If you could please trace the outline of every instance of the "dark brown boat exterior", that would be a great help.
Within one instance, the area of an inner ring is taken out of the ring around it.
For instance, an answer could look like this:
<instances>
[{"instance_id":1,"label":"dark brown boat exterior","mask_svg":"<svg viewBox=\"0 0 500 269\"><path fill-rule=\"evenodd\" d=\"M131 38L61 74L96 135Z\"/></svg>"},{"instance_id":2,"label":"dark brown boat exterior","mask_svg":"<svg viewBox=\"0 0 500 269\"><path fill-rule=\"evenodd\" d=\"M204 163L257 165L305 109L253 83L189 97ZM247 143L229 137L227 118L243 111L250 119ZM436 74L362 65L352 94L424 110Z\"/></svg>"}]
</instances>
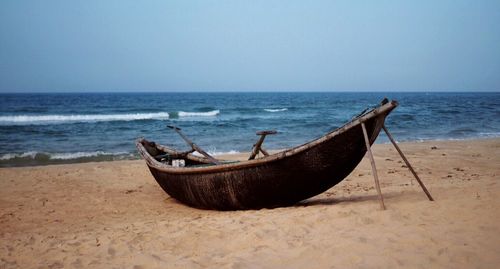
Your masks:
<instances>
[{"instance_id":1,"label":"dark brown boat exterior","mask_svg":"<svg viewBox=\"0 0 500 269\"><path fill-rule=\"evenodd\" d=\"M145 160L152 174L164 191L177 200L190 206L198 208L222 210L231 210L269 208L292 205L323 192L340 182L353 171L366 153L366 148L361 123L365 124L371 144L376 140L388 114L399 104L395 101L389 101L361 115L339 128L313 141L281 152L258 159L233 163L228 163L217 165L188 167L176 167L157 161L153 156L159 152L177 153L175 150L150 142L143 138L138 139L136 144L139 152ZM206 163L206 159L189 154L186 159L187 164L194 163Z\"/></svg>"}]
</instances>

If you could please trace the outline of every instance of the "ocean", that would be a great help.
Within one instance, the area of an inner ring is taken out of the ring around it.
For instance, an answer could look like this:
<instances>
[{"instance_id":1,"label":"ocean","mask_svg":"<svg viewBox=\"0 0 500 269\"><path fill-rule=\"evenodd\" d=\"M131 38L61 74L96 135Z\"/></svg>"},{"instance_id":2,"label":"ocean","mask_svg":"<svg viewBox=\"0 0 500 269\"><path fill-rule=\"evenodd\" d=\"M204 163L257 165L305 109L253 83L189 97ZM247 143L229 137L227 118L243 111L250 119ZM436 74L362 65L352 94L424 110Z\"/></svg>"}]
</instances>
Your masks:
<instances>
[{"instance_id":1,"label":"ocean","mask_svg":"<svg viewBox=\"0 0 500 269\"><path fill-rule=\"evenodd\" d=\"M500 93L402 93L388 92L366 93L264 93L68 93L0 94L0 167L133 159L139 158L135 148L135 140L141 136L154 141L183 150L189 149L182 139L165 125L176 125L199 146L214 155L250 151L257 138L255 132L261 130L278 130L278 134L267 137L264 145L266 149L282 149L302 144L342 125L365 109L376 105L385 97L399 101L400 106L388 116L386 125L398 141L453 140L500 137ZM382 132L376 143L387 143L387 138Z\"/></svg>"}]
</instances>

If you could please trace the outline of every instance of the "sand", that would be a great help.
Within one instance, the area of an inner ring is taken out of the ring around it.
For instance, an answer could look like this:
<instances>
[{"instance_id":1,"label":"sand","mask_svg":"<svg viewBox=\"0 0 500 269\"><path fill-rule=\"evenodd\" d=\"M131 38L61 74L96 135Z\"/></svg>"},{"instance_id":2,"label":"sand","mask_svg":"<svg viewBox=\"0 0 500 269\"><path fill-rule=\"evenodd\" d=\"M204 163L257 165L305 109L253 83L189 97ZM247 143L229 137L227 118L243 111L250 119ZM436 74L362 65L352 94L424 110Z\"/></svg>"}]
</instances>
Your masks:
<instances>
[{"instance_id":1,"label":"sand","mask_svg":"<svg viewBox=\"0 0 500 269\"><path fill-rule=\"evenodd\" d=\"M437 201L430 203L404 165L391 145L375 145L373 148L387 210L380 211L367 157L346 180L324 193L292 207L244 211L222 212L195 209L182 205L163 192L153 179L143 161L124 161L0 169L0 268L297 268L498 268L500 264L500 139L487 140L410 143L400 145Z\"/></svg>"}]
</instances>

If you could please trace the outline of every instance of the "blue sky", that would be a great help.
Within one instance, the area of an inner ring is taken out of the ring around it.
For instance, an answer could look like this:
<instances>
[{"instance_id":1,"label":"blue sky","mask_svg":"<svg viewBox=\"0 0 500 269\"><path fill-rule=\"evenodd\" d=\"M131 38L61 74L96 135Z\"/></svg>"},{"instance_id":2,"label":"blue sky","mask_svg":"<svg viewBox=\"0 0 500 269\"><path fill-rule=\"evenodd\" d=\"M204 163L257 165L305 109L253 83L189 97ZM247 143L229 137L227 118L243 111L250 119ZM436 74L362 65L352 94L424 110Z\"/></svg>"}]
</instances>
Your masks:
<instances>
[{"instance_id":1,"label":"blue sky","mask_svg":"<svg viewBox=\"0 0 500 269\"><path fill-rule=\"evenodd\" d=\"M43 1L1 0L0 5L0 92L67 91L500 91L500 1L123 1Z\"/></svg>"}]
</instances>

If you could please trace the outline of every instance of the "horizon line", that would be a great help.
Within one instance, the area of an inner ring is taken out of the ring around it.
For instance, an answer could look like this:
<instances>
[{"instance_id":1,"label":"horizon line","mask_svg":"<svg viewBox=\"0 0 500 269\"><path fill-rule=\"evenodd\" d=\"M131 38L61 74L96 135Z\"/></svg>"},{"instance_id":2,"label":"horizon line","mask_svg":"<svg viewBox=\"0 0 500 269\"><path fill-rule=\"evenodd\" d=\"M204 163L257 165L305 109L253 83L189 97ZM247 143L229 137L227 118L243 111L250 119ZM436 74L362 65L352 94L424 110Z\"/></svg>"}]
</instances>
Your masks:
<instances>
[{"instance_id":1,"label":"horizon line","mask_svg":"<svg viewBox=\"0 0 500 269\"><path fill-rule=\"evenodd\" d=\"M356 91L352 90L315 90L311 91L305 90L231 90L159 90L103 90L75 91L53 90L48 91L0 91L0 94L37 94L58 93L71 94L94 93L500 93L500 90L360 90Z\"/></svg>"}]
</instances>

